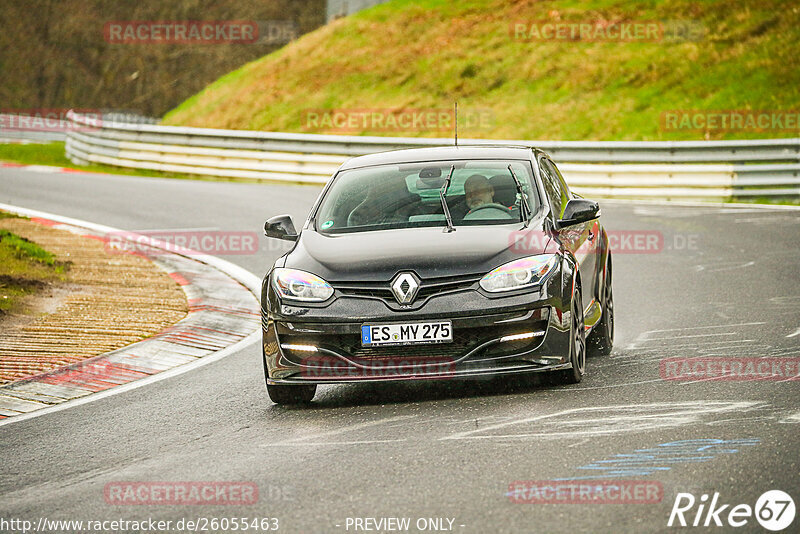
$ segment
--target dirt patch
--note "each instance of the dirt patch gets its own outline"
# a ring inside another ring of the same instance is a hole
[[[101,240],[78,235],[31,220],[0,218],[0,227],[32,241],[54,254],[59,262],[71,263],[64,282],[55,281],[38,288],[37,294],[23,298],[21,311],[0,315],[0,385],[38,374],[119,348],[153,335],[184,318],[188,312],[186,297],[179,285],[164,271],[145,258],[128,254],[109,253]]]
[[[3,332],[0,336],[0,356],[4,352],[2,348],[4,344],[2,342],[7,332],[12,332],[12,329],[27,325],[40,318],[57,310],[70,295],[85,290],[83,286],[64,282],[60,283],[56,282],[26,281],[36,293],[22,298],[20,304],[19,309],[14,312],[6,312],[0,313],[0,328]]]
[[[22,277],[7,275],[0,275],[0,287],[12,284],[26,289],[35,290],[41,289],[48,286],[46,282],[39,280],[27,279]]]

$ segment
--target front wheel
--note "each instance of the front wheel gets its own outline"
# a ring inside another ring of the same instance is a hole
[[[570,369],[555,371],[553,377],[556,383],[565,384],[576,384],[581,382],[585,372],[586,354],[586,340],[584,324],[584,318],[580,291],[578,288],[574,294],[570,312],[571,316],[570,339],[570,362],[572,366]]]
[[[612,353],[614,334],[614,307],[611,270],[610,260],[607,269],[607,274],[604,285],[604,300],[602,317],[599,323],[595,326],[587,340],[588,348],[591,355],[601,355],[606,356]]]
[[[308,403],[313,399],[316,391],[316,384],[306,385],[283,385],[267,384],[267,389],[269,397],[275,403],[288,405]]]

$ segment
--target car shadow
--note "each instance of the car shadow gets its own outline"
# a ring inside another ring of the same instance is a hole
[[[369,382],[319,387],[314,401],[308,404],[293,406],[283,406],[273,405],[271,409],[286,410],[313,410],[394,404],[420,403],[445,400],[510,395],[530,394],[536,391],[564,387],[559,385],[553,385],[543,373],[532,373],[528,375],[513,375],[476,379],[426,380],[386,382]]]

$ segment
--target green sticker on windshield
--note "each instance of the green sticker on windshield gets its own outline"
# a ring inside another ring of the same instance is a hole
[[[321,226],[321,229],[325,230],[333,226],[334,222],[333,220],[327,220],[329,221],[325,221]]]

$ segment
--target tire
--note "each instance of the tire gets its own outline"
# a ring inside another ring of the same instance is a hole
[[[292,405],[308,403],[314,398],[316,390],[316,384],[306,385],[281,385],[267,384],[267,390],[270,398],[275,404]]]
[[[308,403],[313,399],[316,391],[316,384],[306,385],[274,385],[269,383],[269,375],[265,357],[262,352],[262,363],[267,391],[270,398],[274,403],[288,405]]]
[[[586,355],[586,338],[584,324],[584,320],[580,289],[578,287],[575,292],[571,306],[570,347],[570,353],[569,357],[572,368],[553,372],[553,382],[557,384],[576,384],[581,382],[585,373]]]
[[[600,322],[596,325],[587,339],[587,346],[589,355],[594,356],[606,356],[612,353],[614,334],[614,313],[613,296],[611,264],[609,259],[606,278],[603,291],[604,296],[602,316]]]

